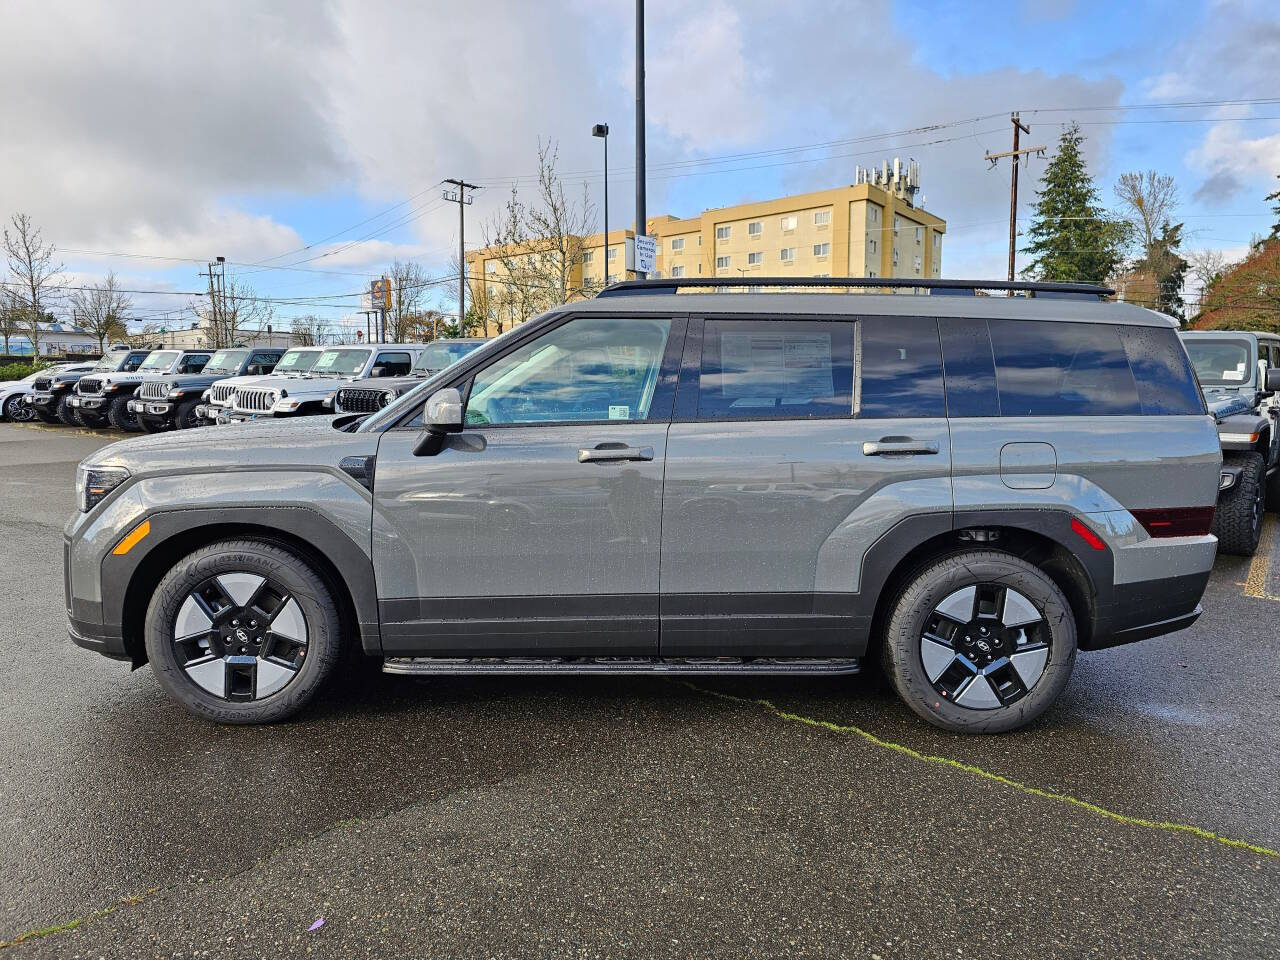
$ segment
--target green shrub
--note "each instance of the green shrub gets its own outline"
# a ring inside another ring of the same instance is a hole
[[[10,381],[23,379],[36,371],[50,365],[40,360],[33,360],[0,365],[0,381]]]

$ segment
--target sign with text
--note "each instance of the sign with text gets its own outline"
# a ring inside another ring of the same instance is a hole
[[[391,284],[388,278],[383,277],[377,280],[371,281],[370,287],[372,304],[375,309],[389,310],[391,306]]]
[[[653,237],[637,234],[634,238],[634,264],[632,268],[637,272],[652,273],[656,270],[658,246],[657,239]]]

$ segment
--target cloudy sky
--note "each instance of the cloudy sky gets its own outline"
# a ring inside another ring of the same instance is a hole
[[[592,122],[611,123],[611,226],[630,225],[633,215],[633,0],[489,0],[485,3],[360,0],[182,3],[5,0],[0,46],[0,216],[31,214],[75,277],[95,277],[112,268],[132,289],[181,292],[203,289],[202,263],[220,253],[240,280],[281,301],[279,318],[315,311],[336,320],[356,305],[355,294],[394,257],[419,259],[432,276],[447,274],[457,239],[457,209],[440,198],[441,179],[460,176],[484,186],[468,214],[472,238],[512,189],[535,171],[539,137],[558,142],[561,170],[576,195],[585,180],[600,202],[600,142],[589,137]],[[1272,222],[1263,200],[1280,174],[1280,103],[1221,104],[1280,97],[1280,17],[1267,2],[1078,2],[890,3],[855,0],[706,0],[697,4],[648,2],[649,212],[691,215],[708,208],[853,182],[853,167],[903,155],[920,161],[926,206],[949,222],[944,275],[1002,276],[1007,232],[1008,167],[989,172],[982,153],[1009,148],[1009,110],[1021,110],[1033,143],[1054,144],[1065,122],[1080,122],[1105,203],[1120,171],[1153,168],[1177,176],[1191,246],[1240,251]],[[135,297],[139,317],[184,309],[185,297],[143,293]],[[1031,160],[1023,185],[1023,223],[1043,161]]]

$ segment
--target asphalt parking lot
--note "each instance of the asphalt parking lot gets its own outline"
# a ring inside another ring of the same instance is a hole
[[[1065,697],[1029,730],[990,739],[957,738],[926,727],[871,679],[681,683],[652,679],[444,679],[416,682],[368,670],[343,677],[299,721],[270,728],[217,728],[192,719],[166,699],[148,670],[134,671],[75,648],[65,639],[60,542],[78,460],[116,435],[64,428],[0,424],[0,867],[0,947],[15,957],[263,956],[904,957],[1263,957],[1280,953],[1280,537],[1269,517],[1264,551],[1254,561],[1220,558],[1195,628],[1130,647],[1080,656]]]

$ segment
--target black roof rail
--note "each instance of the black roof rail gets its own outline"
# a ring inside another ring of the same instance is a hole
[[[1105,286],[1081,283],[1024,281],[838,277],[760,277],[748,278],[715,277],[670,278],[620,281],[605,287],[596,297],[644,294],[674,294],[683,290],[737,288],[783,288],[918,289],[933,295],[976,296],[982,291],[1000,291],[1025,294],[1034,297],[1103,300],[1116,292]]]

